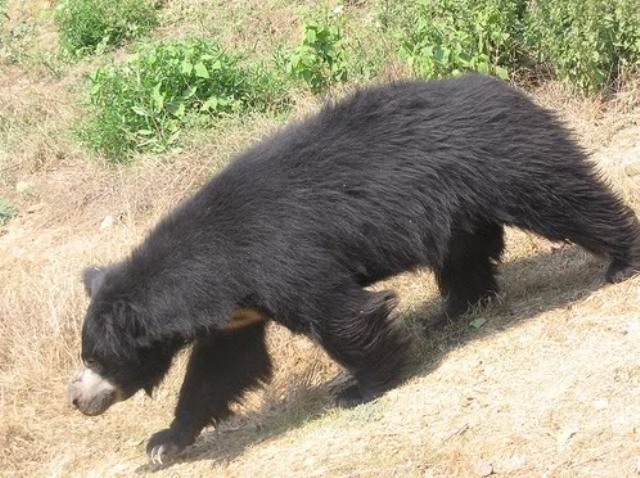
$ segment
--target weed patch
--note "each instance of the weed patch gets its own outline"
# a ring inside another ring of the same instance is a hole
[[[10,203],[4,199],[0,198],[0,226],[4,226],[12,219],[16,217],[19,213],[18,209]]]
[[[605,87],[626,71],[636,68],[640,60],[640,11],[637,0],[624,0],[613,2],[602,0],[586,0],[582,2],[545,0],[535,2],[498,0],[443,0],[429,1],[423,0],[398,12],[397,33],[401,41],[400,55],[410,66],[416,75],[428,78],[455,75],[469,70],[491,74],[507,79],[520,70],[543,67],[555,73],[559,79],[570,81],[585,93],[594,93]],[[381,17],[392,23],[387,12]]]
[[[582,90],[588,93],[596,92],[615,80],[620,75],[632,68],[636,68],[640,60],[640,6],[636,0],[621,0],[614,2],[602,0],[588,0],[577,2],[563,0],[534,2],[530,4],[525,24],[527,43],[534,52],[539,63],[549,65],[555,72],[559,78],[574,83]]]
[[[323,21],[308,20],[303,23],[303,38],[301,42],[293,51],[286,53],[280,57],[276,56],[276,63],[283,65],[288,74],[294,78],[304,82],[314,94],[318,94],[335,84],[347,81],[348,61],[341,21],[340,10],[326,15]]]
[[[59,28],[61,45],[64,51],[74,56],[79,56],[90,53],[99,52],[118,45],[129,39],[138,38],[147,32],[157,24],[156,3],[149,0],[63,0],[57,8],[55,18]]]
[[[506,79],[518,65],[522,54],[521,43],[521,19],[525,4],[523,1],[493,0],[474,1],[470,0],[421,1],[405,15],[402,27],[402,44],[400,54],[418,76],[431,78],[459,74],[465,71],[475,71],[492,74]]]
[[[120,161],[135,151],[160,152],[175,144],[185,123],[197,117],[218,117],[222,115],[236,115],[248,112],[274,112],[284,110],[289,104],[286,83],[259,63],[243,63],[241,56],[224,52],[216,43],[196,40],[161,43],[141,46],[127,63],[104,66],[89,76],[92,117],[80,130],[80,135],[93,149],[103,152],[110,160]]]

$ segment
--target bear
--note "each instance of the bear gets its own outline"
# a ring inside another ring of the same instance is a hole
[[[604,279],[614,284],[640,271],[640,224],[634,212],[611,189],[569,131],[552,112],[542,108],[513,86],[488,76],[473,74],[453,78],[427,81],[404,80],[361,88],[339,101],[329,102],[314,115],[293,122],[245,151],[163,218],[126,258],[105,267],[87,267],[83,276],[90,300],[81,332],[83,367],[69,385],[69,399],[83,414],[98,415],[142,389],[150,394],[166,374],[176,353],[190,344],[192,349],[171,425],[150,438],[146,451],[154,464],[173,457],[194,442],[205,426],[217,424],[231,413],[230,404],[242,399],[244,393],[269,382],[272,367],[265,341],[265,326],[273,322],[312,339],[351,374],[354,381],[336,395],[337,406],[349,407],[375,399],[401,382],[411,335],[393,313],[396,302],[394,291],[371,289],[369,285],[406,271],[430,267],[444,298],[439,320],[455,318],[497,293],[496,268],[505,247],[504,228],[511,225],[555,241],[570,241],[609,261]]]

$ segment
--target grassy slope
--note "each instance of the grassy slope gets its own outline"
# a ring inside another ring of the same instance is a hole
[[[63,65],[48,53],[56,45],[46,1],[24,3],[8,0],[11,27],[24,20],[32,23],[25,44],[12,43],[19,61],[0,63],[0,196],[19,206],[22,213],[0,236],[0,475],[124,475],[156,471],[153,476],[382,476],[394,473],[403,476],[482,476],[490,470],[504,476],[635,476],[640,447],[640,366],[637,344],[640,340],[640,278],[615,286],[601,286],[603,263],[572,247],[552,253],[548,242],[511,230],[502,278],[504,291],[499,302],[439,334],[418,338],[409,382],[376,402],[348,411],[332,410],[329,389],[338,370],[315,346],[280,329],[272,329],[270,344],[278,367],[274,383],[264,392],[249,397],[237,416],[216,430],[207,431],[183,460],[157,471],[148,467],[143,453],[146,437],[169,423],[184,360],[180,361],[152,401],[140,395],[91,420],[71,410],[64,402],[66,383],[77,362],[79,326],[86,303],[77,275],[83,265],[120,258],[162,214],[224,164],[236,152],[277,126],[275,119],[259,118],[227,122],[214,131],[192,132],[182,150],[158,158],[144,157],[131,167],[109,167],[86,158],[86,153],[65,132],[81,114],[76,106],[81,75],[91,64]],[[640,210],[640,112],[637,89],[629,88],[605,109],[597,102],[577,99],[556,85],[547,85],[533,95],[540,102],[560,110],[617,188]],[[198,35],[213,36],[230,46],[255,47],[256,55],[265,55],[270,44],[294,42],[299,26],[299,14],[313,2],[262,1],[222,2],[169,1],[159,37]],[[437,307],[437,296],[430,273],[402,276],[380,287],[394,287],[403,298],[398,313],[417,328],[417,319]],[[302,94],[296,114],[315,109],[315,101]],[[489,320],[479,331],[468,325],[476,317]],[[115,219],[112,227],[99,227],[107,215]],[[16,193],[17,182],[29,184],[26,192]],[[366,26],[367,10],[355,12]]]

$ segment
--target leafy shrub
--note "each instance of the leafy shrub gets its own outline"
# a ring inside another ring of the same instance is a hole
[[[584,91],[590,93],[597,91],[612,81],[621,73],[640,64],[640,9],[637,0],[586,0],[577,2],[572,0],[478,0],[421,0],[400,14],[401,56],[410,64],[415,74],[426,77],[440,77],[471,70],[507,77],[519,68],[540,65],[548,66],[561,79],[571,81]]]
[[[281,59],[276,59],[278,63],[283,63],[287,72],[293,77],[306,83],[314,94],[319,93],[336,83],[347,81],[348,64],[342,29],[336,20],[337,15],[327,16],[326,22],[306,21],[303,26],[303,38],[300,45]]]
[[[402,38],[401,55],[411,66],[415,74],[425,77],[441,77],[470,70],[493,74],[505,78],[509,77],[509,70],[514,68],[522,54],[521,47],[521,19],[525,6],[524,0],[421,0],[405,15],[405,23],[402,27]]]
[[[56,9],[55,19],[59,26],[61,46],[68,52],[76,56],[103,50],[109,47],[118,45],[127,39],[136,38],[145,33],[157,24],[156,6],[154,1],[146,0],[63,0]]]
[[[565,0],[543,0],[530,3],[526,25],[527,44],[535,51],[538,62],[549,64],[559,77],[573,82],[586,92],[595,92],[614,79],[624,70],[640,62],[640,5],[637,0],[583,0],[579,1]]]
[[[19,212],[17,208],[5,200],[0,197],[0,226],[5,226],[8,222],[19,214]]]
[[[182,41],[146,45],[139,48],[136,54],[125,63],[102,67],[90,76],[90,102],[94,115],[80,131],[80,135],[94,149],[102,152],[111,160],[121,160],[134,151],[162,152],[175,143],[185,122],[196,116],[216,116],[253,111],[281,110],[287,106],[286,84],[259,64],[243,65],[239,56],[225,53],[215,43],[204,41]]]

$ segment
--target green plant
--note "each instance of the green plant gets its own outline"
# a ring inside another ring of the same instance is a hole
[[[507,78],[510,70],[516,68],[522,54],[521,41],[521,19],[526,6],[524,0],[421,0],[411,8],[407,8],[401,28],[401,55],[411,66],[415,74],[425,77],[440,77],[471,70]]]
[[[243,64],[240,57],[223,52],[215,43],[197,40],[161,43],[139,47],[136,54],[125,63],[105,66],[89,76],[92,117],[79,131],[82,138],[94,149],[102,152],[111,160],[120,161],[134,151],[160,152],[175,144],[183,125],[195,116],[213,117],[244,112],[281,110],[288,105],[286,83],[257,63]]]
[[[289,75],[306,83],[314,94],[319,93],[336,83],[347,81],[348,64],[342,29],[337,19],[339,14],[327,15],[325,23],[311,20],[304,22],[302,42],[292,52],[275,61],[283,64]]]
[[[56,9],[55,19],[59,27],[61,45],[65,51],[75,56],[102,51],[110,47],[116,46],[128,39],[140,37],[157,24],[156,3],[150,0],[63,0]]]
[[[628,68],[636,67],[640,61],[640,5],[637,0],[585,0],[577,2],[569,0],[543,0],[530,3],[527,18],[525,34],[528,45],[536,54],[538,62],[549,65],[561,79],[569,80],[585,91],[591,93],[597,91],[612,81]]]
[[[12,219],[16,217],[19,213],[18,209],[10,203],[4,199],[0,198],[0,226],[4,226]]]
[[[422,0],[399,15],[404,19],[400,26],[402,43],[401,54],[418,76],[439,77],[471,70],[498,75],[505,78],[522,66],[544,65],[554,71],[559,78],[570,81],[587,93],[597,92],[625,71],[637,67],[640,62],[640,8],[637,0],[586,0],[578,2],[570,0],[509,1],[505,0]],[[382,17],[389,21],[389,14]]]

